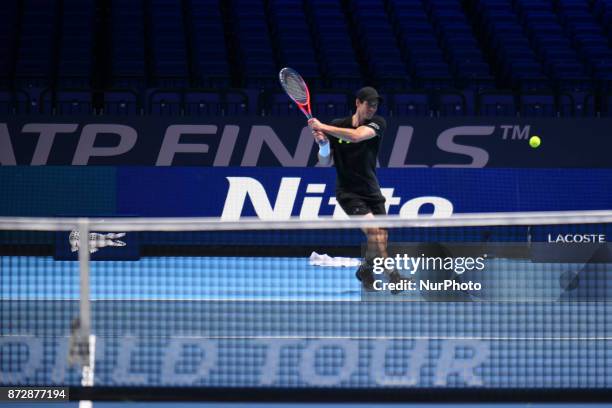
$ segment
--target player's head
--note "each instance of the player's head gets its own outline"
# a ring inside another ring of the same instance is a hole
[[[380,103],[382,103],[382,97],[378,93],[373,87],[363,87],[356,92],[356,108],[358,115],[364,118],[369,119],[375,114],[377,110]]]

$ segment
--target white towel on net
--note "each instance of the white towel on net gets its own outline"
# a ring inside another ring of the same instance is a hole
[[[358,267],[361,263],[360,259],[355,258],[341,257],[332,257],[326,254],[319,254],[313,251],[310,256],[309,261],[310,265],[314,266],[335,267]]]

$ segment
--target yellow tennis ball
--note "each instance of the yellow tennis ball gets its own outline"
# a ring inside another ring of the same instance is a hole
[[[541,140],[539,136],[531,136],[529,140],[529,144],[532,148],[536,148],[540,146],[541,142]]]

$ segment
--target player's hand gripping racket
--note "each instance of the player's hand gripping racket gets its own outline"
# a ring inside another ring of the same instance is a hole
[[[310,101],[310,93],[306,83],[298,72],[291,68],[285,67],[280,70],[279,75],[279,80],[285,92],[295,103],[302,112],[303,112],[307,119],[311,119],[312,115]],[[321,155],[326,156],[329,154],[329,146],[328,141],[324,140],[319,142]]]

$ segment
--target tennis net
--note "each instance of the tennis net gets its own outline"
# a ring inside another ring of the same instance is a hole
[[[0,218],[0,358],[0,384],[162,387],[314,387],[369,388],[408,387],[595,388],[609,386],[612,370],[607,362],[612,338],[612,255],[607,241],[612,233],[612,211],[553,213],[465,214],[443,219],[382,217],[376,219],[267,221],[252,219],[230,222],[208,219],[84,219]],[[385,255],[367,246],[361,228],[386,228],[389,237]],[[368,258],[377,284],[367,292],[354,275],[363,258]],[[390,269],[405,276],[402,289],[391,289]]]

